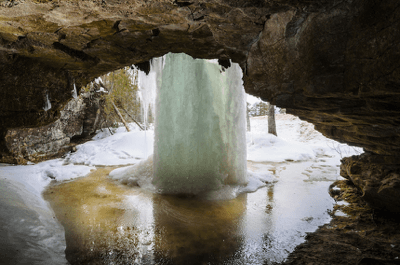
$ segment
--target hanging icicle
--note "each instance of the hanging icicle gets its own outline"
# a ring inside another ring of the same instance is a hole
[[[45,104],[43,109],[46,111],[50,110],[52,106],[51,107],[51,102],[50,102],[48,93],[46,93],[46,97]]]
[[[72,93],[72,97],[75,99],[78,97],[77,93],[77,89],[75,83],[74,83],[73,87],[75,88],[70,92]]]

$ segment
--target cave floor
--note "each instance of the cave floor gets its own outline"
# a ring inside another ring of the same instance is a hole
[[[356,187],[346,180],[340,180],[331,185],[330,193],[338,202],[331,213],[333,218],[330,223],[322,226],[314,233],[309,233],[306,237],[306,242],[296,247],[295,251],[291,253],[284,264],[381,264],[400,264],[400,222],[398,217],[385,213],[375,211],[368,206],[361,198],[362,194]]]
[[[329,157],[321,157],[316,161],[277,163],[268,164],[248,162],[249,170],[267,171],[276,176],[278,181],[269,184],[253,193],[243,194],[228,202],[199,202],[192,199],[155,195],[145,191],[131,188],[108,179],[107,175],[113,168],[109,167],[99,168],[87,177],[51,186],[44,194],[45,198],[50,201],[58,219],[66,231],[67,250],[65,255],[71,264],[125,264],[129,261],[135,264],[400,264],[400,228],[399,219],[390,215],[374,211],[361,199],[362,193],[349,182],[338,177],[335,169],[329,166]]]
[[[312,161],[268,164],[249,162],[248,169],[258,172],[268,172],[276,176],[277,181],[269,183],[255,192],[240,194],[236,199],[220,201],[211,201],[154,194],[138,187],[128,187],[106,177],[113,168],[100,168],[86,177],[52,185],[45,191],[44,196],[50,203],[58,219],[64,227],[67,245],[66,252],[67,260],[72,264],[244,264],[278,264],[283,262],[296,246],[305,241],[305,236],[331,220],[330,212],[336,204],[327,191],[332,182],[338,179],[337,166],[332,166],[331,157],[322,157]]]

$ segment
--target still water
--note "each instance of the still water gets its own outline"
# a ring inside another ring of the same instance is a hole
[[[106,177],[113,168],[100,168],[87,177],[68,182],[53,184],[45,191],[44,196],[50,203],[58,219],[64,227],[67,245],[66,256],[70,264],[238,264],[271,264],[284,261],[288,254],[294,250],[295,246],[303,242],[307,232],[313,232],[322,224],[329,222],[330,218],[328,211],[333,208],[334,201],[327,192],[329,185],[338,178],[338,167],[333,165],[331,158],[325,157],[312,162],[265,164],[248,162],[248,169],[258,172],[268,171],[277,177],[278,181],[269,184],[253,193],[242,194],[235,199],[222,201],[212,201],[154,194],[136,187],[127,187]]]

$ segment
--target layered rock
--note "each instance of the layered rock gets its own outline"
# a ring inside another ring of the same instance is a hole
[[[315,124],[317,129],[325,135],[336,140],[363,147],[367,150],[378,154],[399,155],[399,118],[400,110],[398,106],[400,82],[399,45],[400,32],[398,4],[392,1],[354,1],[350,2],[344,1],[331,8],[310,12],[298,9],[271,15],[266,22],[259,41],[253,45],[249,55],[247,69],[247,90],[282,107],[288,108],[288,112]]]
[[[342,159],[341,170],[341,175],[349,180],[362,190],[363,195],[362,196],[373,208],[393,212],[400,214],[400,168],[398,159],[392,156],[375,155],[370,153],[365,153],[359,156],[354,156]]]
[[[95,121],[100,119],[97,117],[99,106],[98,101],[90,99],[90,95],[86,94],[71,100],[65,105],[64,109],[60,111],[60,118],[54,122],[44,126],[29,128],[16,128],[8,130],[5,137],[5,142],[9,155],[7,159],[10,162],[24,164],[28,161],[36,162],[62,155],[69,151],[73,150],[74,145],[70,141],[75,137],[83,137],[88,136],[96,130],[96,126]]]

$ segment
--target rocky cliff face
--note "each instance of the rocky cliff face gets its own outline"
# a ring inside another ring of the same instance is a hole
[[[60,156],[73,149],[74,145],[71,139],[77,138],[86,137],[96,131],[96,125],[94,122],[97,118],[99,106],[98,101],[91,99],[91,95],[87,93],[69,101],[60,112],[60,118],[53,122],[44,126],[29,128],[15,128],[7,130],[5,137],[5,144],[9,154],[6,158],[8,162],[21,164],[25,164],[29,161],[33,162],[37,162],[54,157]]]
[[[373,156],[380,155],[396,160],[400,155],[400,11],[400,4],[396,1],[362,0],[263,0],[202,0],[182,1],[172,0],[144,1],[86,0],[82,1],[64,0],[53,1],[3,0],[0,4],[0,130],[1,134],[0,151],[6,151],[5,135],[11,128],[45,125],[55,120],[69,98],[74,84],[80,87],[100,75],[127,65],[142,63],[168,52],[184,52],[196,58],[230,59],[240,64],[244,72],[245,89],[249,93],[287,109],[290,113],[315,124],[317,129],[329,137],[347,143],[363,147]],[[47,111],[43,110],[48,96],[53,107]],[[383,170],[389,165],[380,163],[375,165]],[[369,174],[358,174],[362,178],[368,178]],[[361,170],[368,170],[364,162]],[[400,166],[395,163],[391,168]]]
[[[342,159],[341,168],[341,175],[359,187],[362,192],[362,198],[374,208],[392,212],[400,213],[400,174],[398,157],[377,155],[366,153],[359,156],[354,156]]]

